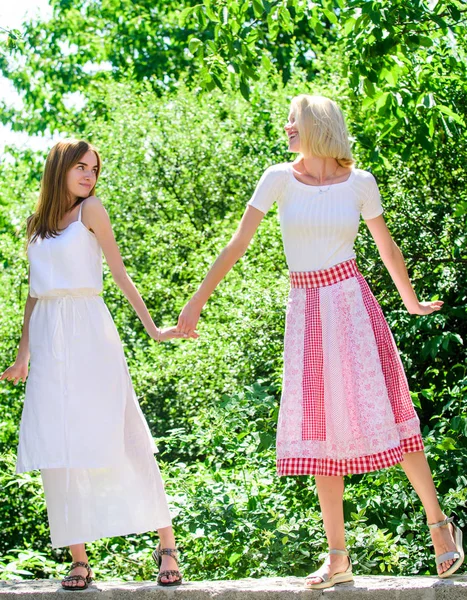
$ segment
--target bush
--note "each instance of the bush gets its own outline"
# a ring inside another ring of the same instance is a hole
[[[276,478],[273,453],[282,369],[282,341],[288,280],[275,208],[266,217],[248,252],[219,288],[203,313],[199,341],[157,345],[149,341],[134,313],[106,273],[105,298],[122,338],[137,394],[161,450],[159,458],[176,516],[175,525],[186,575],[193,579],[295,574],[302,575],[317,565],[326,547],[312,478]],[[178,93],[158,100],[147,90],[122,83],[105,86],[86,108],[88,119],[81,134],[97,144],[105,160],[98,191],[108,209],[127,268],[158,324],[171,324],[224,244],[231,236],[262,171],[271,164],[287,160],[282,130],[290,97],[304,86],[299,78],[284,89],[274,89],[259,81],[249,104],[235,94],[196,95],[181,88]],[[415,155],[404,161],[394,148],[390,168],[376,167],[389,226],[408,259],[411,274],[420,297],[443,297],[446,307],[436,316],[419,318],[407,315],[365,229],[358,241],[359,265],[381,303],[399,346],[424,428],[428,454],[446,512],[457,511],[461,527],[465,522],[466,419],[465,326],[465,216],[467,201],[460,164],[466,145],[465,137],[441,143],[436,156]],[[358,572],[402,574],[436,572],[426,532],[415,536],[424,521],[419,504],[399,467],[347,479],[346,506],[349,545]],[[13,463],[23,388],[1,387],[2,424],[0,443],[3,463],[0,502],[9,508],[0,514],[3,576],[46,577],[65,572],[66,553],[50,550],[38,475],[14,476]],[[5,364],[14,358],[27,290],[27,268],[23,247],[23,222],[35,204],[41,157],[16,155],[13,164],[0,164],[0,254],[3,264],[0,297],[0,345]],[[152,578],[150,552],[156,541],[149,535],[105,540],[89,545],[98,578]],[[338,97],[356,125],[357,138],[363,122],[368,130],[372,119],[345,93],[336,75],[323,86],[316,80],[311,90]],[[363,144],[356,145],[356,155],[363,169],[372,164]]]

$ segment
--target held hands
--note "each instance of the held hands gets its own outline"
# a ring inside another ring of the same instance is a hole
[[[161,342],[179,338],[187,338],[196,339],[199,337],[198,333],[194,331],[187,335],[182,332],[178,331],[178,327],[169,327],[165,328],[158,329],[156,334],[151,336],[154,340]]]
[[[178,320],[177,331],[181,332],[182,336],[186,336],[191,337],[194,332],[200,317],[201,311],[203,307],[193,298],[184,306],[181,312]]]
[[[13,381],[16,386],[19,381],[25,382],[27,378],[28,374],[28,362],[20,362],[16,361],[13,365],[6,369],[0,376],[0,380]]]
[[[438,301],[424,302],[419,302],[414,306],[407,309],[410,314],[423,315],[427,315],[440,310],[445,302],[437,300]]]

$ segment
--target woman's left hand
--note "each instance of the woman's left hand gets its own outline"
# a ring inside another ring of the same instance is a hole
[[[434,301],[428,302],[420,302],[412,308],[407,310],[410,314],[423,315],[427,315],[440,310],[445,302],[438,300]]]

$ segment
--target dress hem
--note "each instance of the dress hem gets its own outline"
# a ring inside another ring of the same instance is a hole
[[[56,544],[58,543],[51,542],[52,548],[58,548],[67,547],[71,545],[90,543],[102,539],[107,538],[122,537],[130,535],[139,535],[145,533],[172,526],[172,520],[170,519],[168,523],[156,524],[152,526],[144,528],[140,530],[136,531],[132,530],[123,532],[120,529],[118,532],[106,533],[102,535],[96,536],[91,536],[91,538],[83,538],[75,539],[71,541],[64,543]]]
[[[277,475],[282,476],[305,475],[334,476],[341,476],[355,474],[362,474],[368,472],[375,471],[393,466],[403,461],[403,454],[424,451],[424,446],[422,438],[420,434],[401,440],[399,446],[382,452],[366,456],[335,460],[327,457],[323,458],[304,457],[277,459]]]

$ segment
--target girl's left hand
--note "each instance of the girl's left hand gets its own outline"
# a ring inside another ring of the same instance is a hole
[[[167,341],[171,339],[182,338],[189,339],[187,338],[196,339],[200,336],[195,330],[190,334],[185,334],[179,331],[177,331],[177,327],[169,327],[167,328],[161,328],[159,331],[159,337],[153,338],[161,342],[163,341]]]
[[[423,315],[427,315],[440,310],[445,302],[438,300],[437,301],[425,302],[420,302],[412,309],[408,310],[409,314]]]

